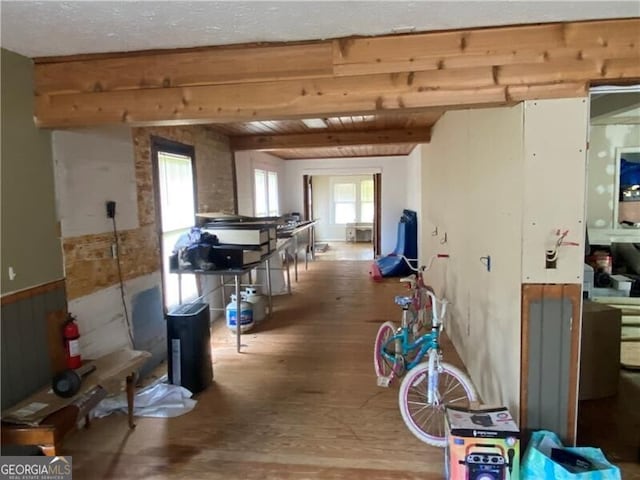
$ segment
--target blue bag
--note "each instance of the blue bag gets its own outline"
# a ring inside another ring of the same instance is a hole
[[[555,433],[542,430],[533,433],[522,460],[520,472],[520,480],[621,480],[621,475],[618,467],[609,463],[600,449],[589,447],[564,447]],[[576,473],[573,473],[563,466],[550,458],[546,451],[546,444],[555,444],[572,453],[579,455],[593,464],[598,469]]]

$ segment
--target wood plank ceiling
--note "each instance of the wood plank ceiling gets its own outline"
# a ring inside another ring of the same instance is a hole
[[[362,38],[349,38],[294,44],[228,46],[184,50],[35,59],[35,119],[40,127],[63,128],[116,124],[149,125],[206,124],[232,137],[232,148],[265,150],[284,158],[309,158],[333,156],[407,153],[417,143],[429,141],[431,128],[447,109],[509,105],[524,100],[587,96],[590,84],[640,82],[640,18],[631,19],[502,27]],[[309,129],[299,119],[325,119],[326,129]]]
[[[357,157],[368,156],[396,156],[409,154],[418,143],[429,142],[431,129],[444,112],[441,108],[427,111],[412,113],[397,113],[366,115],[357,115],[320,118],[326,127],[316,128],[309,127],[301,120],[256,121],[213,125],[210,128],[230,137],[232,147],[235,151],[248,150],[264,151],[284,159]]]

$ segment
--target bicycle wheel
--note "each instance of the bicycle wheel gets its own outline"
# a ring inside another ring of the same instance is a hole
[[[429,365],[425,362],[411,369],[402,381],[399,391],[399,402],[402,418],[409,429],[418,439],[432,446],[444,447],[446,443],[445,432],[445,405],[457,406],[465,408],[470,406],[471,402],[477,399],[475,389],[467,376],[457,368],[447,363],[440,363],[438,367],[438,385],[435,403],[429,404],[427,398],[428,377]]]
[[[382,324],[379,328],[376,337],[374,347],[374,367],[377,377],[386,379],[390,382],[395,377],[396,369],[395,361],[392,361],[382,355],[381,352],[382,347],[390,338],[394,336],[396,329],[393,323],[389,321]],[[395,345],[392,343],[387,346],[387,351],[392,354],[395,354]]]

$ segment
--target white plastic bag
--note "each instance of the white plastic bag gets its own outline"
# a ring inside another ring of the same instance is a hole
[[[179,416],[187,413],[193,409],[198,401],[191,399],[192,393],[186,388],[179,386],[160,382],[167,379],[164,377],[163,379],[142,389],[135,395],[134,408],[134,416],[141,416],[167,418]],[[126,394],[125,393],[106,398],[99,403],[92,411],[92,417],[101,418],[109,415],[114,412],[127,412],[127,405]]]

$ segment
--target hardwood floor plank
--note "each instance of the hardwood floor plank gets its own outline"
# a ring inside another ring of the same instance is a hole
[[[127,430],[124,417],[115,415],[92,422],[91,428],[77,433],[65,443],[63,453],[73,455],[75,479],[113,478],[118,479],[317,479],[356,480],[443,479],[444,451],[419,442],[406,428],[399,413],[396,385],[386,389],[377,387],[373,367],[373,343],[378,326],[385,320],[399,321],[400,312],[392,298],[406,291],[396,278],[377,283],[369,279],[370,261],[319,261],[309,263],[309,271],[299,270],[299,282],[293,284],[293,294],[274,297],[274,316],[242,336],[243,354],[235,352],[235,336],[228,331],[223,318],[212,325],[213,384],[197,396],[198,403],[193,411],[183,416],[169,419],[138,418],[135,431]],[[462,365],[446,337],[443,341],[447,361]]]

